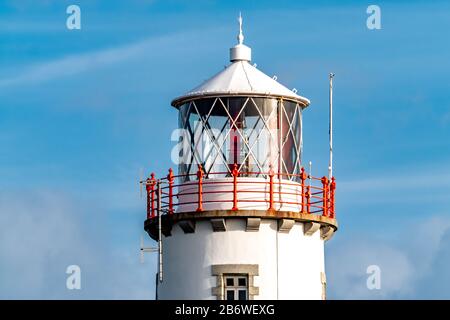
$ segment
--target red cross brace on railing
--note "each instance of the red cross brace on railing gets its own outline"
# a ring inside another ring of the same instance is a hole
[[[157,203],[161,204],[160,209],[163,213],[171,215],[180,212],[187,212],[179,209],[184,205],[194,205],[195,209],[189,211],[204,212],[205,205],[216,203],[231,203],[231,211],[246,210],[249,203],[258,204],[266,204],[266,210],[277,211],[276,207],[282,207],[283,205],[298,206],[298,211],[302,213],[320,215],[330,218],[335,218],[335,198],[336,182],[333,176],[330,180],[326,177],[318,178],[308,175],[302,167],[300,174],[274,173],[272,169],[267,172],[239,172],[236,164],[230,172],[211,172],[206,175],[201,166],[198,166],[198,171],[193,174],[174,175],[172,168],[166,177],[156,179],[154,173],[142,183],[146,184],[147,198],[147,219],[157,218]],[[212,196],[205,197],[205,195],[221,194],[222,198],[216,199]],[[241,195],[248,194],[258,195],[250,199]],[[220,185],[222,189],[217,191],[211,186]],[[245,208],[240,207],[240,203],[248,203]],[[239,179],[243,177],[251,177],[251,180]],[[225,194],[231,195],[226,199],[222,199]],[[225,178],[207,178],[220,176]],[[275,180],[275,176],[280,177]]]

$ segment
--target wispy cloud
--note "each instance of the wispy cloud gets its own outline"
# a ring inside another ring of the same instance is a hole
[[[389,169],[382,171],[373,171],[369,174],[361,178],[345,179],[338,181],[337,187],[337,193],[339,197],[339,202],[343,204],[357,204],[382,203],[387,204],[401,203],[404,210],[408,210],[412,209],[413,204],[424,203],[445,207],[450,201],[448,195],[450,192],[450,170],[447,165],[437,164],[421,164],[420,166],[407,168],[401,168],[396,171]]]
[[[120,47],[102,50],[98,51],[73,55],[46,62],[30,66],[20,70],[17,74],[10,77],[5,77],[0,80],[0,87],[19,85],[23,84],[40,82],[81,73],[125,60],[130,59],[150,49],[159,39],[150,38],[148,39]]]
[[[434,164],[430,165],[423,164],[414,168],[404,169],[400,169],[396,171],[389,169],[382,171],[372,171],[371,176],[358,179],[340,181],[339,186],[346,191],[378,190],[407,189],[430,188],[439,188],[446,187],[450,188],[450,167],[447,165],[439,165]]]
[[[1,76],[0,81],[0,87],[6,87],[37,83],[94,71],[96,69],[117,64],[123,61],[129,61],[138,57],[160,57],[174,53],[174,44],[188,50],[193,47],[190,45],[203,35],[205,31],[195,30],[183,32],[148,38],[135,42],[116,47],[85,53],[79,53],[40,63],[28,66],[15,68],[14,72],[10,72],[10,74]],[[200,42],[196,48],[198,50],[206,49],[207,45]]]

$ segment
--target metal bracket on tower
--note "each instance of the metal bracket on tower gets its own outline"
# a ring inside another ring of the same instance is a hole
[[[141,236],[140,243],[140,262],[143,263],[144,263],[144,253],[146,252],[150,253],[157,252],[159,251],[158,247],[144,247],[144,240],[143,236]]]

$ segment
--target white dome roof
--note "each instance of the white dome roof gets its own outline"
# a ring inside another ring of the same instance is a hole
[[[261,96],[282,97],[289,100],[293,100],[302,104],[306,107],[311,102],[307,99],[298,95],[293,91],[287,88],[262,72],[245,60],[235,60],[229,66],[199,86],[172,101],[172,105],[178,106],[186,101],[203,96],[219,96],[240,95]]]
[[[243,44],[244,37],[242,31],[242,18],[240,14],[239,19],[239,25],[238,44],[230,49],[230,58],[231,64],[223,70],[199,86],[193,89],[182,96],[177,98],[172,101],[172,106],[178,106],[188,101],[198,98],[210,96],[228,96],[232,95],[247,96],[281,97],[288,100],[292,100],[301,104],[305,107],[309,105],[310,101],[306,98],[299,96],[293,91],[285,87],[250,64],[251,58],[251,49]]]

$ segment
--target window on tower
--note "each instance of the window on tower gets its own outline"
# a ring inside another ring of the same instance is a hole
[[[219,300],[252,300],[259,295],[259,288],[255,284],[255,276],[258,276],[259,272],[259,268],[257,264],[220,264],[216,265],[212,265],[211,272],[212,270],[212,276],[216,276],[216,286],[212,288],[212,295],[216,297]]]
[[[225,300],[248,300],[248,279],[247,275],[224,275],[224,284]]]

